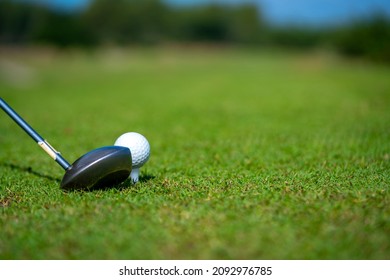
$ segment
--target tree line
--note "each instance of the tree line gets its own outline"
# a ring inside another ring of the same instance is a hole
[[[127,45],[134,44],[152,45],[167,42],[199,42],[244,45],[249,45],[257,47],[272,46],[305,49],[325,46],[333,48],[346,55],[360,57],[364,57],[377,61],[390,63],[390,21],[387,17],[378,15],[362,20],[355,21],[337,28],[315,29],[300,27],[278,27],[270,26],[263,18],[257,6],[246,4],[231,6],[214,4],[189,7],[173,7],[159,0],[146,0],[142,1],[130,0],[93,0],[86,9],[75,12],[63,12],[21,1],[0,0],[0,44],[50,44],[62,47],[76,46],[87,47],[93,47],[105,44]]]

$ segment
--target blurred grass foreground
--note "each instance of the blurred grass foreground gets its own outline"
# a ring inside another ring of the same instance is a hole
[[[0,95],[71,162],[92,149],[113,144],[117,137],[126,131],[136,131],[146,136],[151,145],[151,159],[141,170],[140,182],[133,186],[128,181],[115,188],[85,192],[65,192],[58,187],[64,171],[50,158],[4,114],[0,111],[0,259],[390,259],[390,69],[386,62],[388,22],[382,19],[322,34],[310,31],[291,32],[267,28],[250,6],[223,7],[215,5],[206,7],[173,9],[157,1],[138,1],[133,10],[134,1],[95,1],[85,10],[77,14],[65,14],[19,2],[1,1],[1,40],[5,45],[0,50]],[[366,59],[349,59],[332,51],[324,42],[336,42],[339,34],[350,34],[351,41],[358,40],[368,43],[345,45],[346,52]],[[379,36],[375,43],[362,39]]]

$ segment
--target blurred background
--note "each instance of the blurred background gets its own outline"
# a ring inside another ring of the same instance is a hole
[[[6,116],[0,111],[0,259],[340,259],[390,259],[390,190],[390,0],[227,0],[223,1],[189,0],[0,0],[0,95],[71,162],[92,149],[112,144],[123,132],[134,131],[144,134],[151,144],[151,158],[141,172],[141,184],[102,192],[63,193],[58,186],[64,172],[47,156]]]
[[[227,0],[223,1],[201,0],[146,0],[142,1],[132,0],[0,0],[0,44],[9,46],[32,45],[51,45],[63,48],[75,47],[92,48],[103,45],[149,45],[195,43],[209,44],[242,45],[260,48],[269,47],[292,48],[296,49],[327,48],[347,56],[362,58],[383,63],[390,63],[390,2],[386,0],[349,0],[345,1],[329,0],[297,0],[293,1],[283,0]]]

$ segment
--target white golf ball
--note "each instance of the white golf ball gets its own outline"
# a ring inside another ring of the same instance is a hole
[[[142,135],[138,133],[134,132],[129,132],[122,135],[115,141],[114,146],[121,146],[129,148],[131,153],[132,159],[132,171],[130,175],[134,183],[138,182],[139,172],[139,168],[143,166],[148,160],[150,156],[150,147],[149,143],[146,138]]]

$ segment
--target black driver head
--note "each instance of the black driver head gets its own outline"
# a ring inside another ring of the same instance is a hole
[[[61,183],[61,188],[68,190],[79,190],[83,189],[87,190],[104,188],[119,184],[127,179],[131,173],[132,165],[132,159],[130,149],[119,146],[108,146],[93,150],[76,160],[66,172]]]

